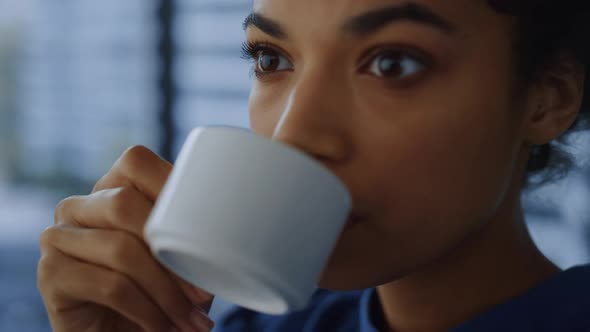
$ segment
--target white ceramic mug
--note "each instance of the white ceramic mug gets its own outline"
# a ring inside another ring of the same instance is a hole
[[[165,265],[192,284],[243,307],[270,314],[280,314],[304,308],[316,289],[318,280],[342,230],[351,208],[351,197],[345,185],[323,165],[304,153],[285,144],[262,137],[244,128],[218,126],[214,127],[200,127],[193,130],[181,150],[171,174],[158,199],[145,228],[145,235],[154,255]]]

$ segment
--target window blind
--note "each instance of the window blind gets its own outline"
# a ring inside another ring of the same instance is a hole
[[[158,105],[157,84],[157,55],[155,51],[157,28],[154,24],[155,1],[135,0],[118,1],[114,0],[73,0],[47,1],[37,0],[26,48],[21,79],[21,108],[19,125],[23,147],[21,159],[22,169],[25,174],[37,177],[66,174],[91,182],[109,169],[111,164],[126,147],[133,144],[142,144],[155,148],[157,144],[157,120],[156,113]]]
[[[243,127],[249,127],[247,103],[251,81],[249,77],[249,64],[240,57],[240,50],[244,37],[242,22],[251,9],[251,2],[246,0],[178,0],[174,27],[176,43],[175,76],[178,91],[175,112],[175,121],[177,129],[176,150],[177,152],[191,128],[196,126],[222,124]]]

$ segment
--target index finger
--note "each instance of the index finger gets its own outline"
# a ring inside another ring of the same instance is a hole
[[[173,166],[146,147],[139,145],[129,147],[114,164],[110,171],[97,182],[92,191],[92,193],[106,189],[128,186],[132,186],[147,197],[150,201],[155,202],[165,183],[171,171]]]
[[[87,196],[72,196],[65,199],[60,202],[55,209],[54,222],[57,225],[63,224],[79,226],[85,228],[89,228],[119,230],[125,231],[135,236],[143,242],[144,240],[143,228],[151,212],[153,204],[146,197],[131,186],[121,187],[122,188],[106,189]]]

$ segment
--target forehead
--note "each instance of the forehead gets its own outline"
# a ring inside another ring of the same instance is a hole
[[[369,12],[384,8],[414,4],[423,6],[452,23],[459,28],[468,30],[485,24],[498,23],[493,21],[499,14],[490,7],[487,0],[355,0],[253,0],[253,11],[274,19],[289,28],[296,29],[298,33],[308,32],[319,32],[320,27],[322,32],[331,31],[331,27],[340,27],[348,19]]]
[[[323,9],[332,11],[333,14],[343,11],[352,13],[359,12],[382,7],[411,4],[411,3],[424,5],[431,8],[442,10],[467,10],[471,8],[484,6],[490,8],[487,0],[320,0],[253,0],[253,6],[256,10],[268,8],[278,8],[293,9],[300,8],[304,10]]]

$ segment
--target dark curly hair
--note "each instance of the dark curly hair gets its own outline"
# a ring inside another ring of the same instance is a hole
[[[559,63],[559,57],[565,54],[572,56],[586,68],[586,78],[590,78],[590,0],[488,0],[489,4],[498,12],[516,17],[518,29],[515,40],[519,78],[525,83],[534,82],[546,70]],[[562,136],[547,144],[538,146],[533,146],[527,168],[525,187],[533,187],[562,178],[573,167],[573,159],[564,148],[567,144],[567,137],[575,131],[586,130],[590,128],[590,84],[586,83],[583,104],[582,108],[575,122]]]

